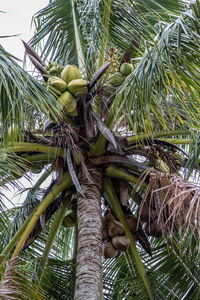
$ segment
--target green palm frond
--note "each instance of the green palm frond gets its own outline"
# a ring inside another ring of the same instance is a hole
[[[173,299],[180,300],[187,296],[190,299],[198,299],[199,295],[199,286],[200,280],[198,272],[198,265],[196,265],[199,256],[198,251],[195,245],[195,240],[193,239],[192,247],[188,247],[188,242],[183,238],[180,243],[180,236],[177,241],[174,239],[171,244],[167,244],[164,240],[152,239],[151,243],[153,251],[153,256],[151,259],[138,245],[138,250],[147,268],[148,275],[154,294],[154,299],[158,300],[163,299]],[[105,299],[145,299],[145,291],[137,274],[135,264],[131,256],[127,253],[122,255],[118,259],[106,260],[104,262],[104,295]]]
[[[53,258],[49,259],[43,275],[41,283],[41,287],[49,293],[49,295],[52,295],[52,299],[57,299],[68,300],[73,299],[73,295],[75,280],[74,282],[75,275],[73,269],[74,271],[73,261],[67,260],[64,261],[62,260],[51,259]]]
[[[34,106],[35,111],[40,112],[40,114],[45,115],[49,117],[50,111],[55,118],[59,110],[56,106],[55,98],[51,95],[43,85],[37,80],[32,77],[20,67],[11,55],[1,48],[0,49],[0,68],[1,66],[0,75],[0,102],[1,106],[0,111],[0,119],[3,126],[1,133],[1,137],[6,139],[8,135],[8,127],[12,124],[17,128],[17,132],[21,138],[21,129],[24,130],[24,124],[26,124],[27,118],[26,111],[26,107],[25,102],[29,103]]]
[[[75,31],[73,23],[72,6],[72,1],[57,0],[51,2],[48,6],[41,10],[36,14],[34,19],[36,30],[35,36],[31,39],[31,45],[33,46],[37,44],[42,40],[47,37],[47,39],[43,49],[43,57],[45,61],[48,58],[50,60],[56,61],[60,64],[64,65],[70,62],[72,64],[77,64],[76,48],[75,35]]]
[[[192,119],[198,123],[199,114],[197,112],[199,106],[198,87],[199,70],[198,66],[199,48],[199,40],[196,38],[197,34],[196,30],[192,25],[192,20],[196,18],[192,11],[188,11],[180,16],[174,21],[170,23],[162,23],[158,24],[157,33],[152,41],[146,41],[146,50],[136,65],[134,70],[125,80],[120,92],[124,90],[125,96],[123,99],[116,97],[115,100],[117,108],[119,105],[118,98],[123,103],[120,103],[129,116],[130,122],[134,131],[138,132],[142,131],[147,132],[152,132],[153,128],[153,123],[156,119],[160,127],[166,129],[168,125],[175,126],[178,122],[184,123],[186,118]],[[183,115],[177,113],[175,120],[173,105],[182,106]],[[172,103],[168,99],[172,94]],[[196,92],[190,93],[194,88]],[[192,99],[188,96],[192,93]],[[184,56],[180,55],[184,52]],[[179,86],[183,86],[182,90]]]

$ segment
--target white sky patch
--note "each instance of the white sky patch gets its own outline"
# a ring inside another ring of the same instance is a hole
[[[0,10],[6,13],[0,13],[0,36],[11,35],[20,35],[16,37],[6,38],[0,38],[0,43],[5,49],[7,51],[23,61],[24,53],[24,48],[21,39],[22,39],[27,43],[33,35],[34,30],[33,26],[31,29],[32,16],[41,9],[48,5],[49,1],[47,0],[36,0],[32,1],[28,0],[0,0]]]

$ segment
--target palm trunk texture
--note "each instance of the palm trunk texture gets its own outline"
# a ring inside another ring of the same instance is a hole
[[[89,164],[88,169],[90,177],[86,176],[81,170],[79,176],[79,181],[85,196],[79,195],[78,197],[77,206],[78,228],[78,242],[76,262],[76,279],[74,300],[98,300],[102,299],[102,233],[101,210],[101,200],[102,178],[101,170]]]

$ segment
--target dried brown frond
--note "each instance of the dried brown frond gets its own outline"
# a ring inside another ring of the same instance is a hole
[[[184,225],[186,229],[190,229],[194,234],[198,233],[198,237],[200,237],[200,187],[191,183],[187,183],[180,177],[178,177],[173,174],[158,172],[154,172],[150,174],[150,181],[139,210],[139,218],[142,213],[143,207],[147,205],[149,209],[149,213],[153,208],[156,212],[156,216],[157,216],[154,220],[154,228],[156,224],[161,229],[164,236],[171,236],[180,229],[181,226]],[[150,231],[151,221],[149,215],[149,220],[147,221],[148,231]]]
[[[14,258],[6,263],[3,267],[5,268],[4,271],[3,277],[1,278],[0,287],[0,299],[5,300],[20,299],[24,300],[29,299],[33,299],[40,300],[45,299],[44,294],[43,296],[42,291],[39,287],[32,283],[31,278],[31,274],[28,273],[27,270],[24,273],[23,266],[23,262],[18,258]]]

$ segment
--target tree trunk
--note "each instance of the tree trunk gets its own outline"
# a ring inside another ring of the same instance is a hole
[[[81,300],[85,299],[90,300],[98,300],[102,299],[102,235],[101,212],[101,201],[102,179],[102,175],[100,170],[93,166],[89,165],[88,170],[91,178],[87,178],[84,172],[80,171],[79,178],[80,183],[85,196],[78,195],[77,206],[78,230],[78,242],[76,262],[76,276],[75,293],[74,300]]]

